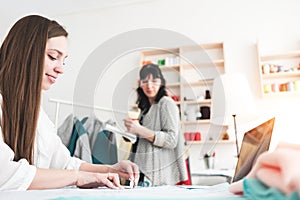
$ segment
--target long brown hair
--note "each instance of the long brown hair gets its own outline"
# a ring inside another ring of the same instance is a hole
[[[31,15],[22,18],[14,24],[3,42],[0,51],[0,91],[3,100],[2,105],[2,129],[4,142],[14,151],[15,155],[14,160],[18,160],[24,158],[28,160],[30,164],[33,164],[33,151],[41,100],[42,80],[44,68],[45,49],[48,38],[63,36],[67,37],[68,34],[64,28],[55,21],[50,20],[41,16],[35,15]]]

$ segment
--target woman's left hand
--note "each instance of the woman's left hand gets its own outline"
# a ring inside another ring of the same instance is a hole
[[[290,194],[291,192],[296,190],[300,193],[300,180],[299,182],[300,175],[299,170],[300,166],[300,162],[297,158],[300,152],[300,146],[291,144],[285,144],[281,143],[273,152],[265,152],[259,156],[255,164],[246,178],[257,178],[266,185],[277,189],[286,194]],[[243,193],[243,179],[239,181],[231,184],[229,188],[230,192],[238,194]]]
[[[139,170],[138,166],[134,163],[128,160],[123,160],[115,164],[110,166],[111,168],[110,172],[117,173],[119,174],[119,176],[128,180],[130,179],[132,180],[133,178],[134,182],[134,186],[137,186],[139,178]]]

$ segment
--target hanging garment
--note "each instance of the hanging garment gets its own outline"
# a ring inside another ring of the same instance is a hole
[[[114,164],[118,162],[117,145],[116,138],[114,133],[106,130],[104,130],[105,124],[107,123],[111,125],[115,124],[111,121],[103,122],[98,119],[97,119],[95,115],[89,115],[91,116],[85,118],[81,121],[88,134],[90,139],[91,149],[92,162],[95,164]]]
[[[118,162],[117,145],[116,139],[114,133],[108,131],[103,129],[105,123],[110,123],[108,124],[115,125],[112,121],[103,122],[99,120],[93,115],[80,120],[72,115],[69,115],[65,120],[58,130],[58,134],[67,148],[69,149],[71,155],[79,158],[87,162],[97,164],[114,164]]]
[[[75,118],[72,114],[67,117],[63,123],[58,129],[58,134],[64,144],[68,149],[70,151],[70,155],[81,159],[87,162],[92,163],[91,151],[89,139],[89,135],[87,133],[80,120],[76,117]]]

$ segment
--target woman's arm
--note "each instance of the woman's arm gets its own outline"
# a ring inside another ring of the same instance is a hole
[[[130,180],[128,179],[134,180],[134,186],[137,186],[138,181],[139,177],[139,170],[138,166],[134,163],[128,160],[123,160],[113,165],[102,165],[86,163],[82,163],[80,167],[80,171],[92,172],[103,173],[117,174],[119,176],[128,180]]]
[[[38,168],[36,174],[33,180],[28,189],[48,189],[61,188],[67,186],[75,185],[82,188],[93,188],[102,186],[106,186],[113,189],[118,188],[122,188],[119,182],[119,178],[117,174],[103,173],[96,173],[80,171],[72,170],[64,170],[44,169]]]
[[[168,99],[164,99],[164,102],[160,105],[160,109],[158,110],[159,114],[154,116],[159,116],[160,118],[160,123],[159,123],[161,126],[159,131],[157,131],[151,130],[139,124],[140,123],[136,120],[135,120],[128,118],[124,120],[124,124],[129,132],[137,134],[146,139],[155,145],[160,147],[169,148],[175,148],[177,144],[179,131],[179,112],[178,108],[174,102],[171,102],[174,100]]]
[[[134,119],[129,118],[125,118],[127,119],[124,119],[124,124],[126,127],[128,132],[137,134],[142,137],[146,139],[150,142],[153,143],[155,139],[155,133],[154,131],[147,128],[141,125],[140,125],[139,121]]]
[[[173,100],[169,98],[166,98],[162,103],[159,112],[160,119],[161,129],[155,133],[155,139],[153,143],[155,145],[160,147],[172,149],[176,147],[178,143],[179,126],[180,122],[179,115],[179,111],[177,106]]]

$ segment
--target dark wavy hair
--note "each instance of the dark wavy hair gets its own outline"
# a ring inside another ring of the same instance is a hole
[[[154,103],[158,103],[160,99],[164,96],[167,96],[167,92],[165,87],[166,83],[166,81],[158,65],[152,64],[147,64],[142,67],[139,73],[139,76],[140,80],[145,79],[147,76],[151,74],[152,75],[154,79],[159,78],[161,81],[161,85],[159,90],[154,101]],[[143,113],[144,114],[146,114],[149,110],[151,106],[148,98],[141,87],[139,82],[139,86],[137,89],[137,96],[138,94],[137,100],[136,102]]]

